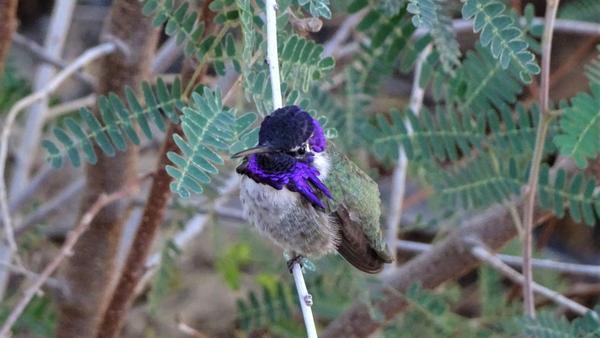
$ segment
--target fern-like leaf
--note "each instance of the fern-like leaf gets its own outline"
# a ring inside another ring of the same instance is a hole
[[[464,87],[464,93],[458,93],[452,97],[457,101],[459,110],[463,112],[484,113],[493,109],[507,109],[517,101],[518,96],[522,91],[523,85],[519,79],[519,71],[515,68],[511,68],[503,70],[501,66],[493,57],[489,51],[478,44],[476,44],[475,50],[468,52],[462,66],[458,69],[457,82],[464,83],[457,86],[458,90]]]
[[[444,205],[450,208],[457,206],[465,209],[486,207],[494,203],[506,201],[520,193],[521,187],[527,184],[528,172],[525,162],[519,161],[514,158],[500,162],[493,159],[488,156],[484,157],[450,171],[442,171],[433,181],[434,188],[439,193],[438,197]],[[597,219],[600,219],[600,193],[593,193],[597,187],[595,179],[585,177],[581,172],[576,175],[568,182],[565,170],[559,170],[554,178],[550,178],[549,167],[544,163],[540,170],[538,185],[538,195],[539,205],[544,209],[552,211],[557,217],[562,218],[567,210],[574,221],[593,225]]]
[[[587,160],[595,158],[600,151],[600,85],[592,85],[591,90],[591,94],[585,93],[580,93],[571,100],[571,106],[564,107],[560,122],[561,129],[560,134],[555,137],[554,141],[559,148],[561,153],[574,159],[578,167],[583,168],[587,167]]]
[[[331,11],[329,7],[331,1],[327,0],[297,0],[298,4],[308,9],[308,10],[313,17],[322,17],[326,19],[331,19]]]
[[[549,312],[542,312],[535,319],[528,317],[523,318],[519,320],[522,326],[524,335],[542,338],[571,338],[575,337],[586,338],[598,337],[600,334],[600,323],[591,312],[570,322],[562,316],[558,318],[553,314]],[[600,307],[594,310],[596,317],[600,312]]]
[[[94,165],[98,160],[93,144],[98,145],[100,150],[107,156],[114,156],[117,150],[122,151],[127,148],[127,139],[134,144],[140,144],[140,139],[135,124],[137,124],[148,139],[153,137],[150,126],[154,125],[164,132],[165,126],[165,119],[162,113],[173,123],[178,123],[178,112],[184,104],[181,100],[181,84],[178,78],[170,88],[159,78],[154,90],[146,81],[142,85],[145,107],[137,99],[132,89],[128,87],[124,88],[127,105],[114,93],[98,98],[98,106],[101,118],[97,118],[91,111],[85,108],[81,109],[79,113],[80,121],[70,117],[64,120],[64,127],[56,127],[53,131],[58,142],[49,140],[43,140],[42,144],[48,153],[47,159],[56,168],[63,166],[63,158],[67,155],[73,165],[78,167],[81,163],[81,150],[86,161]]]
[[[540,68],[537,64],[534,55],[527,50],[528,46],[524,39],[524,34],[520,27],[513,21],[512,17],[506,14],[506,5],[498,0],[467,0],[464,4],[462,10],[463,17],[466,19],[473,19],[474,32],[480,32],[480,41],[483,46],[489,46],[493,56],[498,59],[503,69],[507,69],[509,66],[514,67],[518,70],[521,80],[527,83],[531,82],[532,75],[540,73]]]
[[[220,94],[207,88],[203,88],[202,96],[198,93],[192,93],[192,106],[183,108],[182,122],[182,128],[185,138],[177,134],[172,136],[179,149],[180,153],[170,152],[166,155],[173,164],[166,166],[166,172],[174,178],[170,186],[172,191],[178,193],[181,198],[188,198],[192,192],[199,194],[203,192],[202,185],[211,182],[211,176],[218,173],[217,165],[225,163],[219,153],[219,152],[228,150],[230,144],[234,141],[235,131],[235,117],[232,111],[223,107]]]
[[[557,217],[563,217],[565,208],[569,210],[570,217],[577,222],[582,221],[589,225],[593,225],[596,218],[600,218],[600,193],[594,193],[597,186],[594,178],[587,178],[580,172],[571,179],[567,185],[566,172],[560,169],[552,181],[550,178],[548,165],[543,164],[540,170],[539,186],[538,193],[540,206],[545,209],[552,210]]]
[[[430,31],[434,44],[439,54],[440,60],[445,71],[450,74],[454,75],[454,68],[460,65],[460,59],[461,53],[452,24],[452,19],[447,14],[448,11],[444,1],[440,0],[410,0],[407,8],[408,12],[414,14],[412,21],[416,27],[422,27]]]
[[[600,2],[596,0],[574,0],[576,1],[565,2],[564,5],[562,3],[558,13],[558,17],[562,19],[569,19],[574,20],[595,22],[600,23]]]
[[[600,54],[595,58],[595,59],[585,66],[585,73],[587,77],[589,80],[590,84],[600,86]],[[600,46],[600,45],[598,45],[597,48],[600,53]]]
[[[177,283],[178,272],[176,264],[176,260],[181,252],[173,240],[167,240],[167,241],[161,251],[160,260],[155,276],[152,281],[152,285],[148,297],[148,310],[151,315],[156,315],[159,309],[161,300],[164,299]]]
[[[502,202],[519,193],[521,185],[525,180],[522,173],[515,160],[505,161],[499,164],[495,164],[487,155],[468,164],[450,171],[442,171],[433,183],[435,190],[439,192],[438,198],[443,202],[441,203],[449,208],[460,207],[464,209],[485,207],[495,203]]]
[[[289,318],[293,310],[292,308],[291,291],[288,286],[279,281],[274,289],[263,286],[259,293],[252,291],[249,292],[246,300],[242,299],[237,299],[238,317],[238,322],[241,329],[247,332],[253,329],[260,328],[283,318]]]
[[[198,16],[195,10],[190,7],[187,1],[183,1],[177,8],[175,0],[146,0],[143,9],[144,15],[153,16],[153,24],[156,28],[165,24],[165,34],[175,37],[176,44],[184,46],[184,51],[187,56],[193,56],[198,59],[202,59],[210,52],[214,58],[214,63],[215,69],[219,75],[224,73],[223,57],[231,58],[236,55],[235,44],[232,36],[224,33],[228,29],[228,25],[224,25],[222,29],[223,33],[216,34],[216,36],[205,34],[205,28],[203,22],[198,21]],[[218,8],[224,11],[215,17],[215,22],[222,24],[233,22],[238,19],[238,11],[233,9],[228,11],[222,8],[223,3],[214,1],[222,6]],[[216,10],[215,6],[211,6],[211,10]]]
[[[436,158],[441,161],[450,160],[454,161],[458,159],[460,154],[469,154],[472,149],[482,150],[486,147],[499,147],[517,152],[521,152],[532,147],[538,122],[521,106],[517,106],[517,116],[513,117],[510,110],[502,110],[500,115],[493,111],[486,114],[460,114],[451,111],[445,112],[438,111],[435,115],[425,110],[418,116],[411,112],[407,112],[404,116],[399,111],[392,111],[390,115],[391,123],[383,116],[379,115],[374,125],[366,125],[364,133],[373,147],[374,153],[381,158],[390,158],[396,161],[398,154],[398,147],[402,145],[409,159],[431,159]],[[410,128],[414,129],[411,135],[407,132]]]
[[[282,78],[289,88],[301,89],[304,93],[308,91],[312,82],[322,79],[327,73],[333,69],[335,62],[332,57],[322,57],[323,47],[310,40],[301,37],[297,35],[290,35],[284,42],[279,45],[279,52]]]

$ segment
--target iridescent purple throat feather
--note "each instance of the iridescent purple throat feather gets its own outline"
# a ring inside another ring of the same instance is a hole
[[[322,208],[326,207],[317,194],[320,192],[328,198],[334,199],[327,187],[319,178],[320,172],[311,165],[314,160],[314,156],[307,156],[306,161],[295,161],[293,165],[289,169],[284,172],[268,172],[260,168],[258,157],[263,155],[257,154],[253,154],[248,157],[244,173],[256,182],[269,185],[278,190],[282,189],[285,187],[291,191],[297,192],[309,200],[314,205]],[[326,151],[326,139],[322,128],[316,119],[312,119],[314,129],[313,133],[308,141],[311,151],[316,153],[320,153]]]

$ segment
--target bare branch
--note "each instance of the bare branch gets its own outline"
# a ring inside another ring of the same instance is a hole
[[[57,105],[49,108],[46,114],[47,120],[52,120],[62,116],[67,113],[73,112],[85,107],[91,107],[96,103],[97,97],[93,92],[92,94],[66,102]]]
[[[12,36],[13,43],[24,48],[40,60],[53,66],[59,69],[63,69],[67,67],[67,63],[63,60],[58,57],[48,54],[44,48],[34,41],[16,32]],[[95,78],[89,74],[79,69],[74,75],[74,77],[86,84],[92,87],[96,86],[97,82]]]
[[[165,41],[157,52],[151,66],[151,72],[155,75],[165,72],[183,53],[183,49],[182,45],[178,45],[175,37],[172,37]]]
[[[386,237],[389,248],[393,248],[398,235],[399,227],[402,215],[402,209],[405,192],[406,180],[408,165],[408,160],[404,148],[400,145],[398,161],[394,169],[392,177],[390,202],[389,207],[389,211],[387,217],[387,232]],[[417,60],[414,73],[413,84],[410,99],[409,108],[413,113],[418,115],[422,107],[425,91],[426,90],[419,85],[421,76],[423,64],[432,50],[431,44],[422,51]],[[408,135],[413,135],[413,130],[410,121],[406,118],[405,123],[408,131]],[[395,262],[397,251],[392,249],[392,255]],[[388,265],[385,269],[393,269],[393,265]]]
[[[26,216],[21,223],[18,228],[15,229],[15,236],[19,237],[33,226],[45,218],[52,213],[79,194],[85,186],[85,181],[82,177],[72,182],[68,185],[52,198],[47,201],[40,206],[36,208],[34,212]]]
[[[276,16],[277,5],[276,0],[266,0],[265,5],[267,37],[267,58],[269,69],[272,90],[273,110],[281,108],[283,104],[282,99],[277,41],[277,14]],[[293,262],[292,271],[298,294],[308,338],[317,338],[317,333],[311,307],[312,303],[312,297],[307,291],[302,272],[302,268],[298,262]],[[309,303],[309,297],[311,300]]]
[[[492,253],[482,245],[473,245],[471,252],[475,257],[488,264],[513,281],[524,286],[526,282],[525,277],[507,265],[498,257]],[[596,313],[590,309],[570,299],[555,291],[545,287],[532,281],[531,286],[532,290],[539,294],[543,295],[557,304],[565,307],[580,315],[584,315],[589,312],[597,319],[598,317]]]
[[[8,113],[3,125],[0,137],[0,209],[4,226],[5,238],[8,242],[13,253],[17,251],[17,246],[14,237],[14,233],[9,212],[5,179],[6,161],[8,149],[8,140],[11,128],[18,114],[25,108],[38,101],[46,97],[53,92],[67,79],[77,70],[91,62],[107,54],[113,53],[116,49],[115,43],[107,42],[89,49],[83,53],[66,68],[61,71],[54,77],[41,89],[23,98],[14,104]]]
[[[536,138],[530,169],[526,195],[526,201],[523,211],[523,274],[525,281],[523,285],[524,311],[530,317],[535,318],[535,305],[532,286],[533,280],[533,274],[531,264],[533,242],[532,242],[533,220],[540,166],[542,158],[545,140],[550,121],[548,107],[550,78],[550,63],[553,32],[559,0],[548,0],[547,2],[545,26],[542,41],[542,55],[540,97],[540,104],[541,110],[540,123],[537,129]]]
[[[39,145],[39,141],[45,120],[45,115],[49,102],[48,98],[42,98],[28,108],[24,128],[25,132],[19,135],[19,141],[17,150],[15,156],[13,168],[14,168],[10,183],[10,189],[11,193],[17,193],[24,189],[28,180],[35,156],[32,156]],[[44,44],[44,49],[48,55],[59,58],[62,53],[69,29],[76,2],[75,0],[55,0]],[[40,64],[36,70],[35,77],[33,83],[33,91],[37,91],[44,87],[49,80],[54,76],[56,72],[55,68],[46,64]]]
[[[440,241],[428,251],[414,258],[391,273],[384,276],[384,286],[381,290],[382,294],[368,306],[361,302],[357,302],[343,314],[332,322],[320,337],[365,337],[377,330],[385,322],[378,318],[372,318],[371,314],[374,309],[382,314],[386,320],[390,320],[406,307],[406,303],[397,293],[405,290],[412,285],[418,282],[426,289],[432,289],[449,280],[460,277],[478,265],[478,260],[469,252],[469,248],[465,247],[464,238],[471,236],[478,238],[487,246],[495,250],[499,248],[516,235],[516,228],[512,225],[510,213],[505,206],[495,206],[474,217]],[[540,218],[545,215],[541,212],[537,214]],[[390,287],[396,290],[393,292],[388,291]]]
[[[180,250],[184,250],[188,244],[202,232],[211,218],[210,212],[206,214],[200,214],[195,216],[187,222],[183,229],[174,236],[173,241],[174,245]],[[219,197],[212,202],[210,208],[216,212],[220,208],[229,200],[229,198],[239,190],[239,175],[232,173],[219,190]],[[147,259],[144,267],[145,271],[143,276],[138,283],[134,292],[136,295],[140,294],[155,273],[160,261],[160,252],[156,252]]]
[[[600,278],[600,265],[594,265],[571,263],[564,262],[546,259],[542,259],[532,258],[532,265],[534,268],[547,270],[576,275],[587,276],[595,278]],[[404,240],[396,240],[396,248],[401,251],[414,252],[420,253],[430,251],[433,247],[433,245],[424,243]],[[521,267],[523,264],[523,258],[519,256],[508,255],[504,254],[495,254],[500,260],[510,266],[517,267]]]
[[[10,330],[31,300],[51,275],[67,257],[73,254],[72,249],[82,234],[88,230],[91,222],[97,213],[108,204],[130,195],[135,192],[139,185],[139,181],[137,181],[124,189],[108,195],[102,194],[82,216],[77,226],[71,231],[62,247],[60,251],[46,267],[31,286],[25,290],[22,297],[13,309],[0,330],[0,337],[8,337]]]
[[[0,0],[0,75],[3,73],[5,60],[8,54],[10,48],[11,42],[11,37],[16,29],[17,25],[16,15],[17,11],[18,0]]]
[[[322,55],[325,57],[330,56],[334,56],[340,49],[340,48],[349,37],[353,30],[364,17],[367,13],[369,9],[364,9],[360,11],[347,17],[330,40],[326,42],[324,46],[324,50]]]

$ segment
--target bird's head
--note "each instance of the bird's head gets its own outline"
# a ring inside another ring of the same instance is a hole
[[[331,193],[319,177],[320,173],[314,165],[315,157],[326,150],[326,139],[322,128],[317,120],[311,117],[308,113],[297,106],[291,105],[276,110],[266,117],[261,124],[259,135],[259,142],[257,146],[240,152],[231,157],[245,159],[237,168],[237,172],[249,177],[259,184],[267,184],[279,190],[285,187],[292,191],[298,192],[316,206],[324,208],[324,204],[319,197],[320,193],[332,199]]]

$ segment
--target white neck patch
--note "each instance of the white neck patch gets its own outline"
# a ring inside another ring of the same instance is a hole
[[[320,153],[315,153],[313,163],[314,167],[319,171],[319,179],[323,181],[324,180],[325,180],[329,172],[330,168],[330,162],[326,152],[322,152]]]

